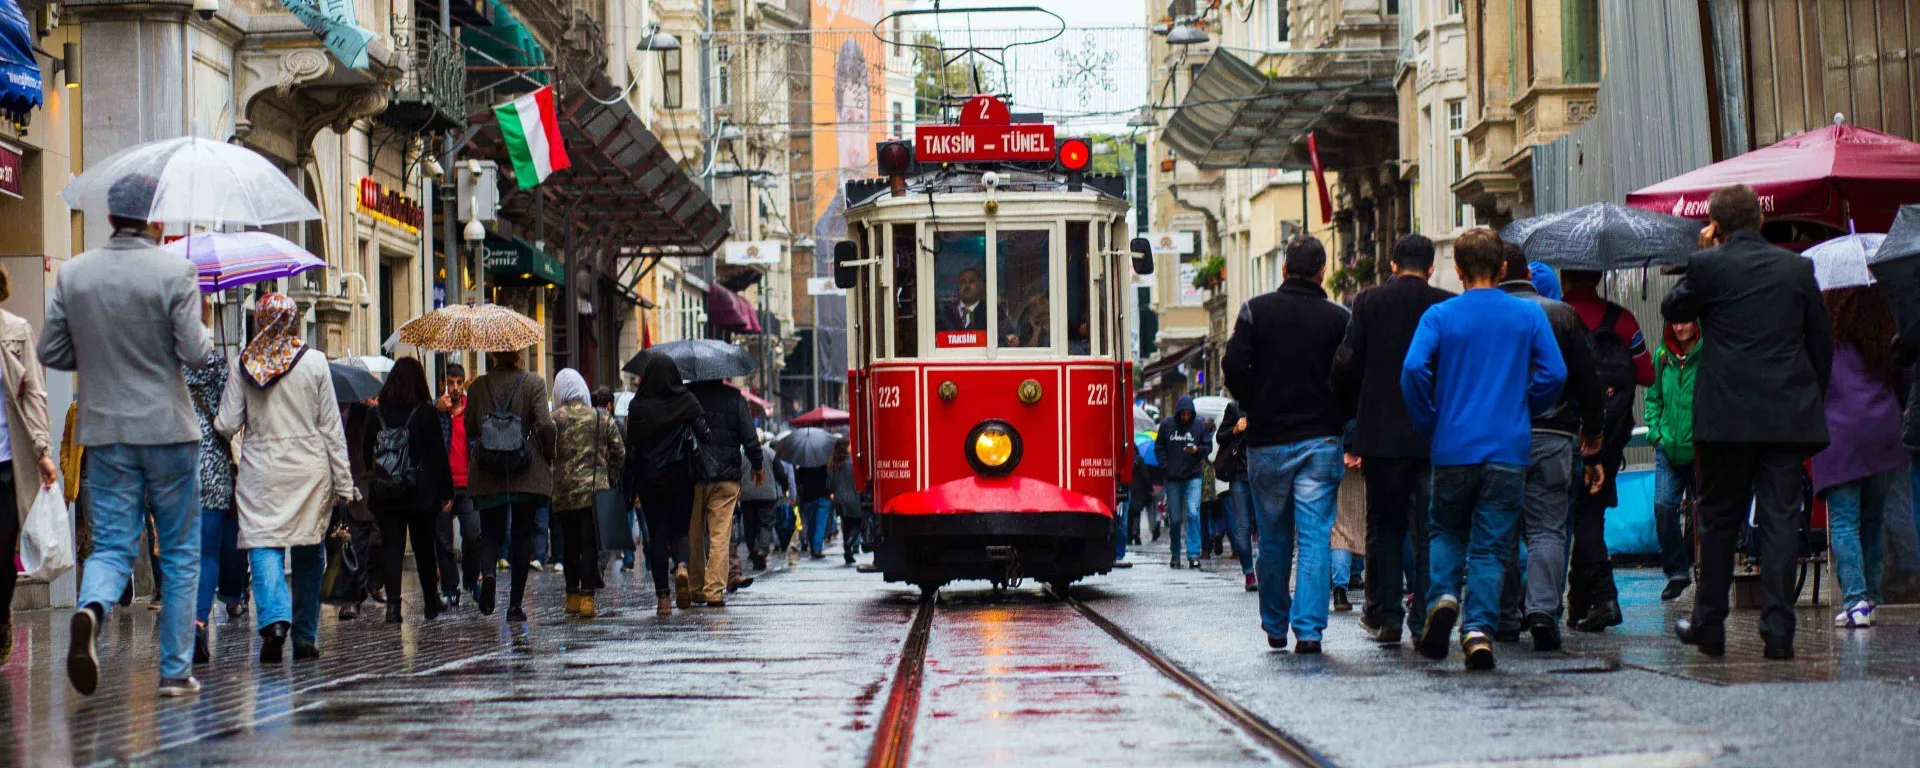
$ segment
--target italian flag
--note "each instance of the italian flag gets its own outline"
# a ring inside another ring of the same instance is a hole
[[[560,132],[552,85],[547,85],[507,103],[494,107],[499,127],[513,164],[519,189],[529,189],[544,181],[554,172],[568,168],[570,164]]]

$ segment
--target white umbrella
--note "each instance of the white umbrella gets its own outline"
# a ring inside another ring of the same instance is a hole
[[[1803,252],[1803,256],[1813,260],[1819,288],[1823,291],[1871,285],[1876,282],[1868,266],[1868,260],[1881,246],[1887,235],[1867,233],[1846,235],[1820,243]]]
[[[374,355],[349,356],[337,362],[341,364],[367,371],[383,379],[391,370],[396,362],[392,359],[384,356]]]
[[[319,219],[320,213],[278,167],[258,153],[238,145],[192,137],[151,142],[124,149],[97,162],[68,184],[61,195],[70,207],[96,217],[108,215],[150,221],[175,223],[198,222],[255,226]],[[153,180],[145,185],[137,181],[142,175]]]

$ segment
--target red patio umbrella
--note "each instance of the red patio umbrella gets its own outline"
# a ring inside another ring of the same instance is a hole
[[[850,414],[846,411],[824,406],[815,409],[790,420],[789,425],[796,427],[819,427],[844,426],[850,423]]]
[[[1706,219],[1708,197],[1718,188],[1736,184],[1750,184],[1761,197],[1763,210],[1770,220],[1789,218],[1817,221],[1848,231],[1850,218],[1859,232],[1886,232],[1902,204],[1920,203],[1920,143],[1849,124],[1838,124],[1796,136],[1757,150],[1685,173],[1627,195],[1627,205],[1697,219]]]

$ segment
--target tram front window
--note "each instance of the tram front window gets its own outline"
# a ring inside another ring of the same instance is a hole
[[[998,292],[1001,307],[1000,340],[1003,348],[1042,348],[1051,346],[1052,329],[1049,286],[1049,248],[1051,232],[1045,230],[1003,230],[996,233]]]
[[[1067,267],[1066,303],[1068,343],[1068,355],[1092,355],[1091,339],[1092,335],[1089,320],[1090,263],[1089,258],[1089,226],[1087,222],[1069,221],[1066,227]]]
[[[940,348],[985,348],[989,323],[987,313],[992,309],[986,298],[986,236],[984,231],[939,232],[933,238],[935,250],[934,264],[936,319],[935,347]]]

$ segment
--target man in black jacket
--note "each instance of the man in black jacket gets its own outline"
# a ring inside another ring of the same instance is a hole
[[[728,576],[734,514],[741,492],[741,483],[731,480],[718,480],[696,485],[689,536],[692,543],[688,578],[694,591],[693,603],[717,607],[724,606],[726,588],[730,586]],[[763,481],[763,456],[747,402],[739,391],[724,381],[692,382],[687,387],[701,403],[710,436],[703,447],[715,465],[717,478],[743,477],[743,460],[752,467],[752,479],[757,484]]]
[[[1330,381],[1335,355],[1348,331],[1349,311],[1330,300],[1322,288],[1328,263],[1323,245],[1306,236],[1288,244],[1283,269],[1285,279],[1277,291],[1253,298],[1241,309],[1223,361],[1223,378],[1244,412],[1248,425],[1244,435],[1248,476],[1259,499],[1254,504],[1260,541],[1256,565],[1262,624],[1271,648],[1284,648],[1289,628],[1294,633],[1296,654],[1319,654],[1329,609],[1331,533],[1336,511],[1337,491],[1344,474],[1340,436],[1352,410],[1336,397]],[[1297,545],[1299,560],[1297,590],[1290,597],[1288,587]]]
[[[1586,327],[1572,306],[1540,295],[1531,279],[1531,269],[1519,246],[1507,243],[1505,280],[1498,287],[1508,294],[1535,302],[1545,313],[1567,369],[1567,380],[1560,403],[1532,418],[1532,436],[1520,532],[1512,544],[1512,558],[1517,560],[1520,538],[1528,544],[1525,567],[1508,567],[1502,597],[1502,622],[1495,639],[1515,641],[1522,627],[1531,634],[1536,651],[1552,651],[1562,646],[1558,623],[1567,574],[1567,529],[1576,477],[1582,477],[1582,488],[1598,488],[1605,469],[1598,461],[1605,424],[1604,395]],[[1586,468],[1581,474],[1574,471],[1577,439],[1579,456],[1592,457],[1578,463]]]
[[[1352,322],[1333,364],[1332,384],[1339,401],[1357,409],[1353,448],[1366,475],[1367,514],[1366,593],[1360,625],[1364,631],[1383,643],[1399,643],[1403,621],[1413,636],[1422,634],[1425,611],[1408,614],[1402,601],[1403,589],[1424,597],[1428,578],[1428,530],[1430,485],[1429,438],[1414,431],[1400,387],[1401,368],[1422,314],[1430,307],[1455,296],[1428,283],[1433,271],[1434,247],[1430,239],[1414,233],[1397,241],[1392,259],[1396,273],[1389,282],[1363,291],[1354,302]],[[1403,562],[1403,543],[1411,537],[1412,562]]]
[[[1751,506],[1755,511],[1760,564],[1761,632],[1766,659],[1788,659],[1793,657],[1795,564],[1804,460],[1829,442],[1823,402],[1831,371],[1833,344],[1831,325],[1809,260],[1768,243],[1758,230],[1763,220],[1759,198],[1751,187],[1738,185],[1719,189],[1708,200],[1710,223],[1702,232],[1702,243],[1714,245],[1691,256],[1682,279],[1663,300],[1662,311],[1668,322],[1700,322],[1702,341],[1695,393],[1694,430],[1701,502],[1700,580],[1692,619],[1676,621],[1676,636],[1710,656],[1723,655],[1735,537]]]

